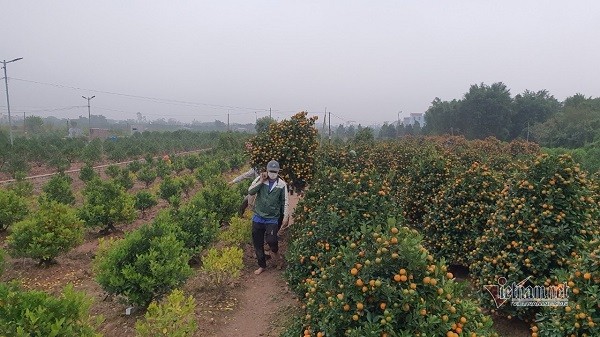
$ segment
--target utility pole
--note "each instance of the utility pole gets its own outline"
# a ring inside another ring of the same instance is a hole
[[[397,138],[399,137],[400,121],[400,115],[402,111],[399,111],[397,115],[397,123],[396,130]]]
[[[227,118],[227,131],[230,131],[230,115],[228,111]]]
[[[23,114],[23,132],[24,136],[26,132],[25,121],[25,116],[26,118],[25,113],[24,111]]]
[[[272,116],[271,107],[269,110],[269,117],[272,118]]]
[[[12,123],[10,110],[9,95],[7,76],[7,71],[6,64],[17,61],[23,59],[21,58],[17,58],[9,61],[4,60],[2,61],[3,65],[4,73],[5,85],[6,91],[7,107],[9,122],[9,129],[11,148],[13,145]]]
[[[329,112],[329,123],[328,121],[329,127],[329,132],[328,130],[329,136],[329,144],[331,144],[331,112]]]
[[[527,136],[526,141],[529,142],[529,120],[527,123]]]
[[[88,104],[88,131],[90,138],[91,136],[91,117],[90,100],[93,99],[95,96],[96,95],[89,97],[82,96],[83,98],[87,100]]]

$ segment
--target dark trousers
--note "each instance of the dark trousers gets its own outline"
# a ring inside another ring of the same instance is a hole
[[[278,252],[278,240],[277,236],[278,228],[278,224],[265,224],[254,222],[252,224],[252,235],[253,243],[258,262],[259,267],[266,268],[266,259],[264,249],[265,239],[271,250],[274,254]]]

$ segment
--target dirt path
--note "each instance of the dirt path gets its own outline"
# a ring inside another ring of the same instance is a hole
[[[286,315],[296,304],[292,297],[292,294],[288,292],[281,271],[271,267],[261,274],[257,276],[252,273],[253,267],[244,277],[240,291],[236,297],[238,301],[238,306],[230,315],[225,317],[222,328],[214,337],[249,336],[256,336],[277,337],[285,327],[283,325]]]
[[[224,317],[222,327],[215,337],[247,336],[256,337],[260,336],[271,337],[277,337],[285,328],[286,320],[297,305],[292,293],[288,291],[283,276],[283,270],[279,270],[269,265],[267,270],[259,275],[254,275],[253,270],[257,268],[256,261],[250,254],[246,254],[245,264],[246,268],[239,287],[234,295],[238,302],[237,306],[228,317]],[[294,194],[290,199],[290,210],[294,210],[299,198]],[[286,242],[280,242],[280,249],[283,254],[287,246]]]

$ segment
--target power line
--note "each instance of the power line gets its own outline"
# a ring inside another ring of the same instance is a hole
[[[247,107],[212,104],[199,102],[186,101],[170,99],[159,98],[147,96],[135,95],[111,91],[92,89],[60,84],[18,78],[8,77],[12,80],[67,89],[74,90],[78,90],[124,97],[134,99],[149,101],[156,103],[174,105],[193,107],[203,106],[215,109],[224,109],[251,110],[247,112],[230,113],[231,116],[256,114],[258,112],[266,112],[270,111],[274,114],[283,115],[290,115],[298,113],[300,111],[307,111],[306,109],[286,110]],[[173,117],[223,117],[227,114],[199,114],[195,113],[183,114],[159,114],[145,113],[143,115]],[[141,111],[127,111],[105,107],[95,107],[102,110],[136,114]],[[39,112],[49,111],[44,109]]]
[[[152,97],[146,96],[128,94],[116,92],[93,89],[84,88],[73,86],[37,81],[17,78],[9,77],[13,80],[44,85],[75,90],[83,90],[98,93],[120,96],[130,98],[153,101],[157,103],[168,104],[195,106],[206,106],[214,108],[229,109],[237,109],[259,111],[268,111],[268,109],[234,106],[221,105],[197,102],[185,101]]]
[[[22,113],[23,112],[31,114],[36,113],[43,113],[47,112],[64,111],[79,108],[86,107],[84,106],[77,106],[55,107],[29,107],[34,109],[24,109],[27,107],[23,106],[22,105],[21,109],[11,109],[11,111],[18,112]],[[5,106],[0,105],[0,107],[4,108]]]

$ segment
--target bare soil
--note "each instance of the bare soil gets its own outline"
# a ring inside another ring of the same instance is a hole
[[[195,296],[197,306],[196,313],[199,329],[195,336],[278,336],[284,327],[280,317],[296,307],[296,302],[288,291],[282,276],[282,271],[275,268],[269,268],[260,275],[254,275],[253,270],[257,267],[252,246],[248,243],[244,248],[244,269],[239,279],[224,287],[218,289],[207,287],[206,281],[198,270],[183,287],[184,293]],[[168,206],[162,199],[159,204],[130,224],[120,226],[117,232],[104,236],[94,231],[87,232],[83,243],[66,254],[57,258],[57,263],[46,267],[39,266],[37,262],[31,259],[18,259],[8,258],[6,270],[0,281],[18,280],[24,288],[42,290],[55,295],[59,295],[67,284],[72,284],[76,290],[82,291],[94,300],[91,310],[92,316],[102,316],[104,319],[98,330],[105,336],[135,336],[135,321],[144,315],[143,311],[135,309],[131,315],[125,315],[128,306],[117,298],[107,295],[95,280],[92,269],[94,256],[100,239],[122,237],[127,233],[152,220],[160,210]],[[73,177],[73,186],[75,191],[80,191],[83,185],[74,172]],[[39,192],[46,178],[32,180],[35,192]],[[5,246],[7,233],[0,233],[0,246]],[[291,196],[291,207],[297,203],[297,196]],[[139,190],[145,187],[137,182],[133,190]],[[189,195],[193,195],[201,188],[197,186]],[[81,195],[77,193],[77,203],[81,204]],[[287,245],[283,241],[281,245],[282,253]]]
[[[186,294],[193,295],[196,301],[196,316],[199,328],[195,336],[212,337],[252,336],[277,337],[284,330],[294,312],[298,312],[298,302],[287,288],[281,270],[271,267],[258,276],[253,273],[257,266],[252,246],[248,243],[244,248],[244,268],[240,278],[221,288],[210,288],[198,269],[182,288]],[[0,281],[19,280],[25,288],[43,290],[53,294],[59,294],[67,283],[71,283],[76,290],[83,291],[94,300],[90,313],[95,316],[102,316],[104,320],[99,329],[106,336],[135,336],[135,321],[144,315],[143,311],[135,311],[130,315],[124,314],[128,306],[117,299],[106,294],[94,279],[92,268],[94,256],[100,239],[108,237],[123,237],[125,233],[134,230],[143,224],[151,221],[160,210],[168,206],[162,199],[158,205],[132,223],[120,227],[118,232],[103,236],[91,231],[86,234],[84,243],[57,259],[58,263],[47,267],[39,267],[37,262],[30,259],[8,259],[6,270]],[[515,319],[511,320],[494,316],[495,328],[501,337],[529,337],[529,324]],[[80,192],[84,185],[78,178],[76,172],[72,172],[74,191],[78,191],[77,196],[77,204],[81,203]],[[39,193],[41,186],[49,178],[33,179],[35,192]],[[457,278],[466,279],[468,275],[468,270],[453,270]],[[293,194],[290,198],[291,207],[295,207],[299,197]],[[0,233],[0,246],[5,246],[5,239],[8,233]],[[143,184],[136,182],[132,192],[144,189]],[[287,242],[280,242],[281,252],[285,252]],[[200,187],[196,187],[189,195],[194,195]],[[105,176],[101,168],[100,175]],[[153,186],[159,183],[158,179]]]

